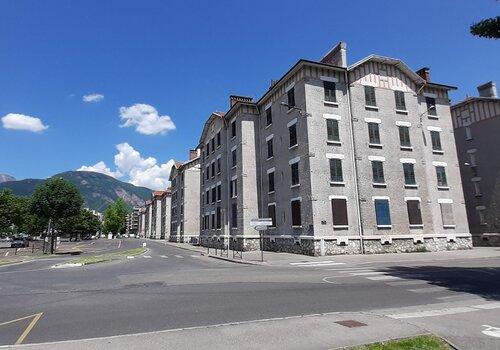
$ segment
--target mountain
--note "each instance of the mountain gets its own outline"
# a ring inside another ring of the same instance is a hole
[[[54,177],[59,177],[67,180],[75,185],[79,190],[85,201],[85,207],[101,212],[103,212],[107,206],[119,198],[121,198],[130,206],[142,205],[144,201],[150,199],[152,190],[144,187],[138,187],[131,184],[120,181],[112,177],[100,173],[84,171],[68,171],[51,176]],[[46,180],[38,179],[24,179],[26,180],[10,181],[0,183],[0,190],[4,188],[9,188],[17,195],[28,196],[32,194],[36,187],[42,184]]]
[[[9,181],[15,181],[16,179],[12,176],[5,174],[0,174],[0,183],[6,182]]]

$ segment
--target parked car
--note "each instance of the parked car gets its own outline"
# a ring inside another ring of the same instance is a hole
[[[25,239],[21,238],[14,238],[12,242],[11,243],[11,248],[20,248],[29,247],[29,241]]]

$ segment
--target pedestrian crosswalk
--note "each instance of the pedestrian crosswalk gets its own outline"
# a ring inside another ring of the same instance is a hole
[[[340,265],[342,265],[346,264],[341,262],[327,261],[318,261],[316,262],[294,262],[290,263],[290,265],[298,267],[322,267]]]

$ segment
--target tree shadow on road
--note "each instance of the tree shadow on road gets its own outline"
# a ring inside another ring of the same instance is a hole
[[[404,266],[394,266],[382,269],[385,274],[409,280],[413,279],[427,281],[429,284],[446,288],[451,291],[474,294],[489,300],[500,300],[500,267],[475,267],[471,268],[457,267],[429,266],[414,266],[410,267]]]

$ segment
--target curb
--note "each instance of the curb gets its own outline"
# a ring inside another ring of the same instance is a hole
[[[247,260],[238,260],[230,258],[220,256],[211,254],[201,253],[202,256],[206,256],[207,257],[221,260],[234,263],[247,265],[262,266],[266,265],[265,263],[255,262],[251,262]]]

